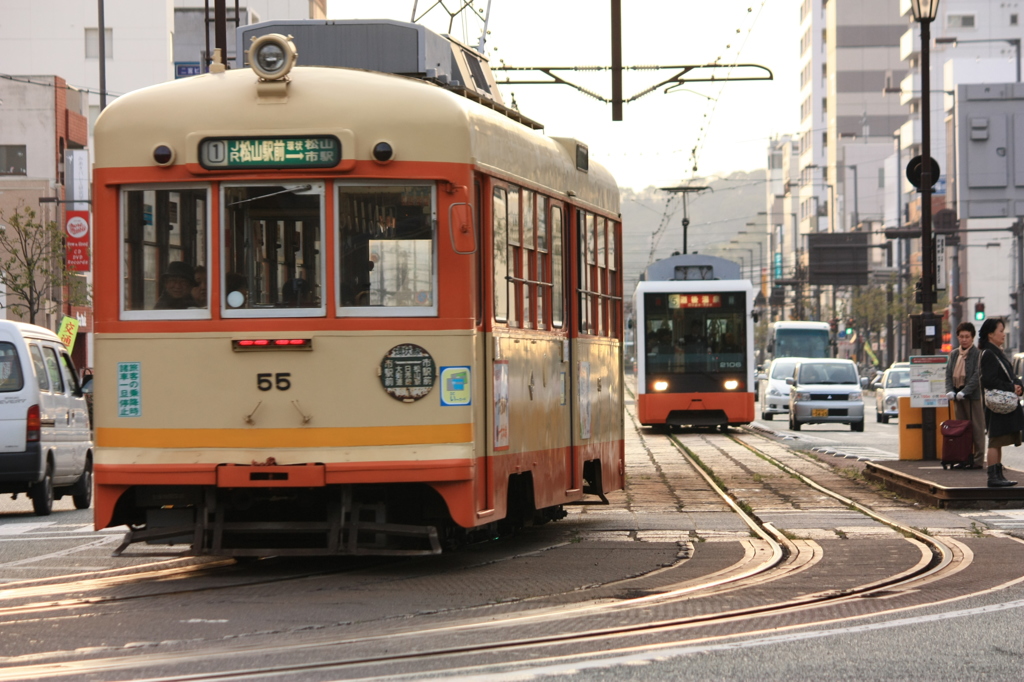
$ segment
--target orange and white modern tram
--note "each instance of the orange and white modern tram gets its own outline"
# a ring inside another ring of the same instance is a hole
[[[616,183],[577,140],[545,137],[530,120],[457,84],[362,69],[294,66],[296,48],[288,36],[269,34],[252,41],[249,68],[225,69],[132,92],[114,101],[97,120],[94,203],[96,216],[95,528],[129,524],[122,550],[133,542],[191,544],[191,553],[220,555],[428,553],[531,521],[562,518],[562,505],[623,487],[621,231]],[[481,56],[452,42],[452,64],[470,59],[489,77]]]
[[[752,301],[756,291],[748,280],[734,279],[710,280],[713,265],[734,265],[726,260],[702,256],[676,256],[667,260],[675,272],[690,274],[702,278],[690,279],[684,274],[677,280],[647,280],[639,282],[634,295],[637,359],[636,384],[638,418],[641,424],[656,426],[717,426],[723,429],[748,423],[754,420],[754,331]]]

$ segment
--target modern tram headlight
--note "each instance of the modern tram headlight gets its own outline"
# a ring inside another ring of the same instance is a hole
[[[739,381],[734,379],[730,379],[725,381],[723,385],[725,390],[729,391],[736,390],[739,386]]]
[[[248,52],[249,63],[254,72],[263,80],[280,80],[286,77],[296,62],[297,56],[297,50],[290,37],[279,34],[268,34],[254,38]]]
[[[664,380],[657,380],[653,383],[653,387],[655,391],[663,391],[667,390],[668,386],[668,382]]]

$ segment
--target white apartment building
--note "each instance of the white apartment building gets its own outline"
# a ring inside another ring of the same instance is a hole
[[[961,229],[996,229],[1009,227],[1012,219],[968,220],[957,205],[956,193],[958,181],[954,173],[956,148],[952,138],[956,104],[954,95],[959,85],[1014,82],[1020,79],[1020,47],[1024,34],[1024,2],[1017,0],[941,0],[935,21],[931,23],[930,81],[931,156],[940,164],[941,176],[935,188],[936,198],[932,208],[950,207],[961,216]],[[985,302],[988,316],[1011,316],[1009,292],[1013,286],[1013,246],[1009,232],[968,233],[964,233],[958,256],[960,271],[960,293],[968,299],[963,308],[963,318],[972,319],[973,304],[979,300]],[[900,10],[906,24],[901,41],[901,57],[908,64],[909,72],[900,85],[900,101],[909,107],[909,117],[899,131],[900,156],[889,161],[892,166],[905,166],[909,159],[921,153],[921,126],[920,25],[913,21],[910,0],[900,0]],[[901,173],[902,193],[900,200],[903,215],[898,215],[895,197],[886,207],[886,225],[895,226],[898,220],[912,225],[920,220],[920,196]],[[1022,347],[1021,339],[1011,339],[1007,346]]]
[[[773,252],[773,258],[781,260],[789,278],[794,276],[798,259],[807,265],[806,235],[813,232],[871,230],[883,219],[886,187],[893,187],[893,178],[887,178],[884,163],[893,153],[893,132],[905,121],[905,114],[897,98],[885,97],[884,89],[895,87],[902,79],[905,66],[899,60],[899,39],[907,26],[899,13],[899,0],[802,0],[800,7],[801,62],[800,129],[793,143],[797,161],[785,172],[778,166],[784,182],[769,191],[766,212],[774,216],[769,226],[775,244],[783,245],[783,253]],[[831,291],[815,290],[812,310],[830,310],[835,299]],[[778,234],[781,224],[796,224],[796,233],[780,241]],[[877,249],[871,251],[871,259],[878,268],[884,264],[884,251]],[[769,151],[770,158],[778,152],[775,141]],[[791,311],[787,300],[786,315]]]

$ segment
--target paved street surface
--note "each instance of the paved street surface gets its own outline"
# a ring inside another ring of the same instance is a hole
[[[268,559],[245,564],[211,559],[165,559],[162,547],[133,547],[131,557],[110,557],[124,529],[92,533],[90,511],[74,511],[69,498],[58,502],[51,517],[35,517],[28,499],[0,499],[0,679],[56,678],[114,680],[233,671],[237,678],[328,680],[355,678],[525,679],[534,676],[620,680],[705,679],[833,680],[946,679],[1018,679],[1024,650],[1024,589],[1024,512],[1015,510],[942,510],[925,507],[871,487],[861,480],[859,459],[797,456],[791,451],[823,446],[894,459],[896,426],[868,422],[862,435],[841,427],[808,427],[793,435],[780,420],[759,425],[797,438],[764,437],[758,429],[726,436],[707,430],[683,430],[672,437],[635,425],[630,402],[627,415],[626,490],[609,495],[610,504],[573,505],[566,520],[526,529],[518,536],[428,558]],[[769,541],[756,535],[695,467],[706,469],[736,503],[776,530],[788,550],[775,559]],[[762,613],[757,609],[821,595],[851,594],[865,586],[892,582],[908,584],[830,605]],[[934,552],[909,534],[912,529],[945,543],[953,552],[944,571],[914,584],[912,573],[924,569]],[[906,529],[902,532],[851,507],[849,501],[867,506]],[[551,638],[546,646],[503,650],[504,642]],[[453,647],[465,653],[418,658],[410,653]],[[793,475],[805,475],[848,501],[836,500]],[[636,630],[651,622],[672,623],[695,619],[693,625]],[[749,615],[718,620],[720,614],[739,609]],[[573,634],[593,631],[604,633],[574,640]],[[358,665],[330,663],[355,659],[366,661]],[[160,567],[163,579],[145,578]]]

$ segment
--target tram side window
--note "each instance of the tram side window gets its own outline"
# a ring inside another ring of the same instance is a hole
[[[509,327],[519,327],[519,312],[522,271],[521,266],[522,259],[520,229],[520,189],[515,187],[510,187],[508,191],[508,237],[509,253],[508,258],[509,278],[507,283],[508,293],[508,318],[507,322]]]
[[[617,337],[621,332],[619,325],[621,295],[618,290],[615,240],[617,236],[616,223],[580,209],[577,213],[577,224],[580,231],[579,242],[580,253],[579,292],[580,317],[579,322],[581,333],[602,336]]]
[[[551,210],[551,251],[552,293],[551,303],[552,313],[552,325],[560,329],[564,323],[564,300],[562,211],[560,206],[553,206]]]
[[[169,189],[125,190],[123,194],[123,277],[124,311],[208,309],[207,294],[207,193],[205,189]]]
[[[389,309],[391,314],[431,315],[436,308],[433,189],[431,185],[345,185],[338,187],[340,299],[342,307]]]
[[[494,320],[503,322],[507,320],[508,298],[507,278],[508,274],[507,213],[507,194],[505,188],[494,188],[492,202],[493,266],[493,292]]]

